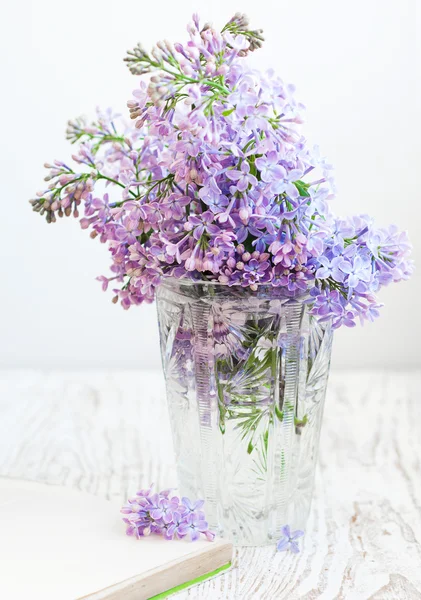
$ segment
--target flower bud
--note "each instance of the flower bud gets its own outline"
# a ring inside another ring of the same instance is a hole
[[[217,75],[223,75],[223,76],[227,74],[229,69],[228,66],[229,65],[224,64],[220,66],[216,72]]]
[[[215,66],[216,66],[214,57],[212,57],[207,60],[205,69],[206,75],[211,75],[213,74],[215,70]]]

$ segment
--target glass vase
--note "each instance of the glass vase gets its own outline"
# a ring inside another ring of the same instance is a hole
[[[295,295],[283,289],[264,284],[255,291],[237,286],[229,287],[221,284],[168,278],[158,287],[157,304],[163,365],[176,460],[180,494],[205,500],[206,515],[210,528],[240,545],[261,545],[273,542],[280,537],[282,527],[287,524],[293,529],[304,529],[310,508],[332,344],[331,322],[321,323],[310,314],[305,294]]]

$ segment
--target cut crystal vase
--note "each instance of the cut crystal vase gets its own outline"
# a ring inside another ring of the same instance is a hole
[[[210,528],[240,545],[261,545],[273,542],[280,537],[281,528],[287,524],[292,528],[304,529],[310,508],[332,344],[331,322],[320,322],[309,313],[306,295],[297,296],[269,285],[259,286],[257,291],[209,282],[198,282],[168,278],[158,288],[157,303],[163,365],[177,467],[180,494],[205,500],[206,515]]]

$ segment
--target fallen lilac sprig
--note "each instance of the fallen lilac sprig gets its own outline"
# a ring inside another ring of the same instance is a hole
[[[290,551],[296,554],[300,552],[300,549],[297,541],[296,540],[304,535],[304,532],[300,530],[297,530],[291,533],[289,525],[285,525],[282,529],[283,537],[281,537],[277,544],[277,551]]]
[[[198,539],[202,533],[209,541],[214,541],[215,535],[209,528],[202,508],[204,501],[200,500],[192,502],[186,497],[180,498],[171,494],[171,490],[165,490],[157,493],[153,491],[153,485],[146,489],[139,490],[134,497],[128,499],[127,503],[120,510],[124,515],[123,520],[126,525],[126,534],[135,537],[147,536],[153,533],[162,535],[169,540],[176,538],[180,539],[189,536],[192,542]]]

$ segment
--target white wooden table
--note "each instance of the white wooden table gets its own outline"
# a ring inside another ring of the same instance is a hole
[[[312,511],[301,554],[275,553],[273,547],[237,550],[235,569],[225,575],[178,595],[178,599],[294,600],[298,599],[399,600],[421,599],[421,371],[406,373],[355,371],[331,373]],[[72,487],[110,498],[124,499],[138,488],[152,482],[163,487],[174,485],[176,481],[162,375],[157,372],[66,372],[8,371],[0,374],[0,476],[29,479]]]

